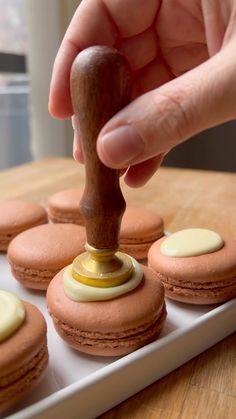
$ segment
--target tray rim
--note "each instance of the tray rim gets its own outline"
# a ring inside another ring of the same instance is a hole
[[[83,419],[93,418],[103,413],[169,373],[226,337],[236,331],[236,298],[234,298],[195,319],[191,325],[187,325],[177,329],[136,351],[116,360],[83,378],[57,391],[37,402],[9,416],[8,419],[48,419],[54,417],[71,419],[78,418],[78,413]],[[157,355],[165,357],[166,363],[157,366],[154,362]],[[111,393],[111,385],[115,385],[116,392]],[[178,357],[173,357],[173,348],[178,353]],[[203,332],[207,332],[205,341],[202,337]],[[99,396],[99,406],[96,402],[96,395]],[[132,379],[134,371],[136,376]]]

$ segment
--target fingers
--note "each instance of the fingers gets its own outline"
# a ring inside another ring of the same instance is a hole
[[[63,40],[55,61],[52,75],[49,99],[49,110],[52,116],[59,118],[65,118],[72,115],[72,107],[70,97],[70,70],[73,62],[79,51],[93,45],[102,45],[115,46],[125,38],[138,35],[147,30],[153,23],[161,0],[149,0],[148,8],[143,0],[128,0],[130,1],[119,0],[83,0],[75,13]],[[130,63],[135,62],[135,67],[141,68],[143,58],[139,54],[139,58],[133,57],[133,49],[138,51],[137,44],[140,44],[139,38],[134,44],[134,48],[130,44],[122,47],[127,50],[127,55],[131,55],[130,59],[127,57]],[[155,44],[154,33],[147,34],[145,38],[151,39],[153,44]],[[146,55],[152,56],[156,46],[152,45]],[[146,57],[144,62],[151,57]]]
[[[136,71],[144,67],[154,60],[157,54],[158,46],[158,41],[156,33],[154,29],[148,29],[148,30],[136,36],[122,40],[117,44],[117,48],[124,54],[128,61],[130,65],[131,71]]]
[[[82,150],[79,134],[77,125],[76,124],[76,119],[74,115],[73,115],[71,119],[72,121],[72,126],[74,131],[73,150],[73,156],[75,160],[81,163],[84,163],[83,151]]]
[[[143,32],[153,25],[156,16],[161,4],[161,0],[148,0],[148,7],[146,2],[142,0],[102,0],[116,25],[119,31],[120,37],[125,38],[129,38],[142,33]]]
[[[81,163],[84,163],[84,159],[82,150],[78,133],[76,131],[74,134],[73,151],[73,156],[75,160]]]
[[[148,181],[158,169],[160,166],[164,157],[164,153],[146,161],[130,167],[127,171],[125,175],[124,180],[128,186],[135,188],[140,187],[146,184]]]
[[[120,112],[106,124],[99,135],[97,147],[98,153],[104,164],[114,168],[121,168],[138,164],[168,151],[173,147],[200,131],[236,117],[236,107],[235,103],[236,91],[236,58],[234,53],[235,45],[231,42],[224,50],[196,68],[176,79],[169,82],[157,89],[145,94],[134,101]]]
[[[164,154],[160,155],[139,164],[132,166],[129,169],[125,168],[120,170],[120,176],[124,175],[124,180],[128,186],[135,188],[142,186],[150,179],[160,166],[164,156]],[[74,128],[74,134],[73,155],[74,159],[80,163],[84,163],[84,159],[80,140],[78,132],[75,127]],[[75,125],[72,123],[73,126]]]
[[[65,35],[55,60],[51,82],[49,98],[49,111],[54,117],[61,118],[65,118],[71,116],[73,112],[70,96],[70,72],[72,64],[79,51],[92,45],[104,45],[112,46],[117,36],[117,30],[114,23],[110,19],[102,0],[83,0],[73,17],[71,22]]]

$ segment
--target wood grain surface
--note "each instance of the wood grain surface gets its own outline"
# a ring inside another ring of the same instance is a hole
[[[236,332],[216,345],[168,375],[127,400],[100,417],[104,419],[122,418],[143,419],[231,419],[236,418]],[[179,169],[161,168],[158,172],[145,187],[137,189],[130,189],[121,181],[123,192],[128,205],[141,206],[158,211],[164,218],[166,230],[173,232],[186,227],[206,227],[214,229],[224,235],[228,235],[236,239],[236,174]],[[13,198],[21,198],[31,200],[46,205],[48,196],[53,193],[62,189],[78,187],[83,188],[84,182],[84,168],[70,159],[47,159],[5,171],[0,173],[0,199]]]

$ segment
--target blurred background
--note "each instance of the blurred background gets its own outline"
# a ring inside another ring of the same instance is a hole
[[[0,170],[15,166],[33,160],[51,156],[72,156],[72,135],[71,121],[61,121],[55,120],[48,115],[47,107],[49,86],[53,62],[64,33],[80,0],[0,0]],[[171,151],[164,161],[163,165],[213,170],[236,171],[236,120],[203,132]]]

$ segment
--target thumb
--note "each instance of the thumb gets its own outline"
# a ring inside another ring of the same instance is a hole
[[[167,152],[172,148],[198,132],[236,117],[236,56],[232,45],[227,45],[224,49],[210,59],[194,69],[156,89],[145,94],[136,99],[116,115],[104,126],[98,138],[97,148],[100,159],[108,166],[114,168],[124,168],[147,160],[153,157]]]

